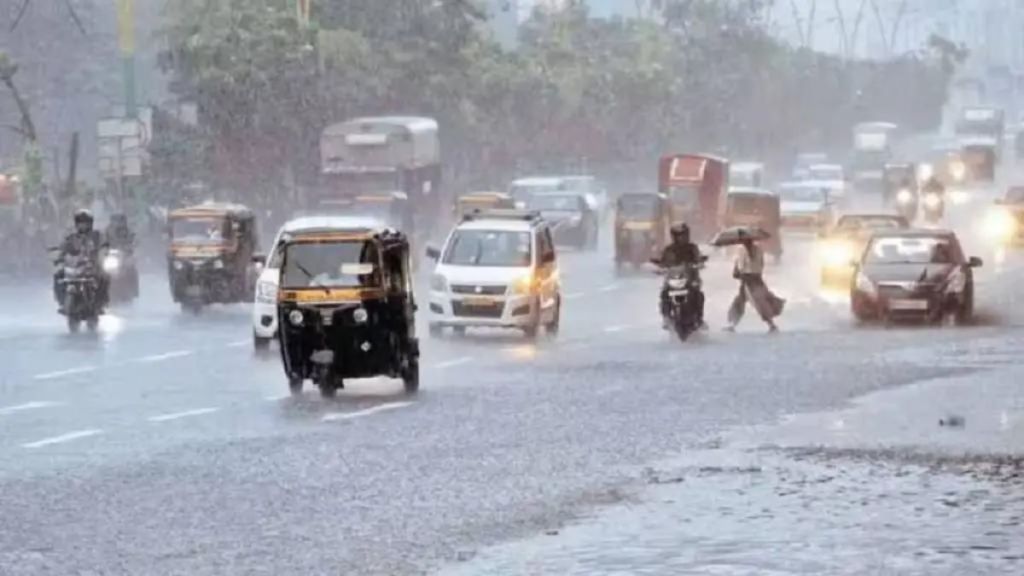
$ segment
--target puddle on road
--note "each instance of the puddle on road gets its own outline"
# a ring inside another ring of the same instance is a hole
[[[918,575],[1024,573],[1024,476],[974,476],[955,470],[882,459],[847,460],[807,454],[795,458],[774,451],[709,450],[650,472],[643,503],[609,509],[597,518],[527,540],[486,550],[468,561],[441,571],[442,576],[517,574],[720,574],[724,575],[819,574],[841,575],[884,574]]]

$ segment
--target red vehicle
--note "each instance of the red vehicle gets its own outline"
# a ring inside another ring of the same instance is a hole
[[[659,191],[668,197],[671,207],[671,218],[673,223],[685,222],[690,225],[694,241],[708,241],[718,230],[726,205],[725,201],[729,183],[729,162],[725,158],[691,153],[662,157],[659,168]]]

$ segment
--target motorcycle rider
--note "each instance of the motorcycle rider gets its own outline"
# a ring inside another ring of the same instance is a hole
[[[105,231],[105,239],[110,248],[119,249],[127,253],[131,253],[135,245],[135,233],[130,229],[126,215],[122,213],[115,213],[110,217],[110,221]]]
[[[685,223],[679,223],[672,226],[670,230],[671,238],[671,243],[665,247],[657,262],[660,267],[665,268],[677,267],[686,264],[698,265],[703,260],[698,246],[690,240],[690,227]],[[668,327],[671,302],[669,298],[667,285],[663,285],[660,297],[660,309],[665,327]],[[704,326],[704,295],[698,289],[696,299],[698,318],[702,327]]]
[[[100,251],[108,246],[106,240],[101,233],[93,229],[94,219],[92,213],[86,209],[80,209],[74,213],[74,231],[65,237],[59,248],[58,263],[63,263],[65,258],[69,256],[84,256],[90,260],[97,275],[98,285],[98,304],[101,310],[107,303],[108,293],[108,282],[102,270],[100,259]],[[57,270],[54,276],[54,294],[59,306],[59,312],[64,314],[64,286],[62,282],[64,271],[62,266],[58,266]]]

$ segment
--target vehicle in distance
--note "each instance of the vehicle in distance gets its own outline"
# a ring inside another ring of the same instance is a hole
[[[892,230],[905,230],[911,228],[910,222],[903,216],[892,214],[845,214],[839,217],[835,225],[820,234],[817,245],[817,252],[820,263],[821,287],[847,289],[852,278],[853,270],[852,262],[861,256],[866,245],[874,233]]]

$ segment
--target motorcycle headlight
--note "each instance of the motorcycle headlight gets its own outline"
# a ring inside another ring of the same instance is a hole
[[[261,281],[257,283],[256,292],[256,301],[262,303],[271,303],[275,302],[277,298],[278,287],[275,282],[265,281]]]
[[[1017,233],[1018,227],[1018,223],[1012,214],[1003,209],[997,209],[989,213],[986,219],[984,228],[985,232],[990,238],[999,239],[1005,239],[1013,237]]]
[[[872,295],[876,294],[876,288],[874,282],[863,273],[863,271],[859,271],[856,277],[855,282],[856,290]]]
[[[111,274],[117,271],[120,267],[120,259],[115,256],[109,255],[104,258],[102,263],[102,267],[105,273]]]
[[[912,192],[908,189],[904,188],[899,190],[896,197],[898,203],[904,205],[912,203],[914,196]]]
[[[430,284],[431,290],[439,292],[447,292],[448,288],[448,284],[447,280],[443,275],[439,274],[434,274],[431,278]]]
[[[212,262],[212,267],[217,270],[223,269],[224,267],[224,263],[221,259],[217,259]]]
[[[180,270],[184,269],[185,265],[184,261],[176,260],[173,262],[173,266],[175,270]]]
[[[304,320],[304,316],[301,310],[292,310],[288,315],[288,319],[290,323],[294,326],[301,326]]]
[[[838,241],[831,241],[822,245],[821,252],[824,263],[826,267],[835,268],[845,267],[849,266],[854,254],[853,248],[848,242]]]
[[[924,201],[925,205],[930,209],[936,209],[940,207],[942,203],[942,200],[939,195],[933,193],[925,194]]]
[[[531,275],[526,275],[515,280],[511,285],[513,294],[528,295],[533,293],[535,286],[535,278]]]
[[[367,322],[369,317],[368,312],[365,308],[360,307],[353,311],[353,320],[358,324],[363,324]]]
[[[667,281],[668,288],[673,289],[682,289],[686,288],[686,280],[682,278],[672,278]]]

